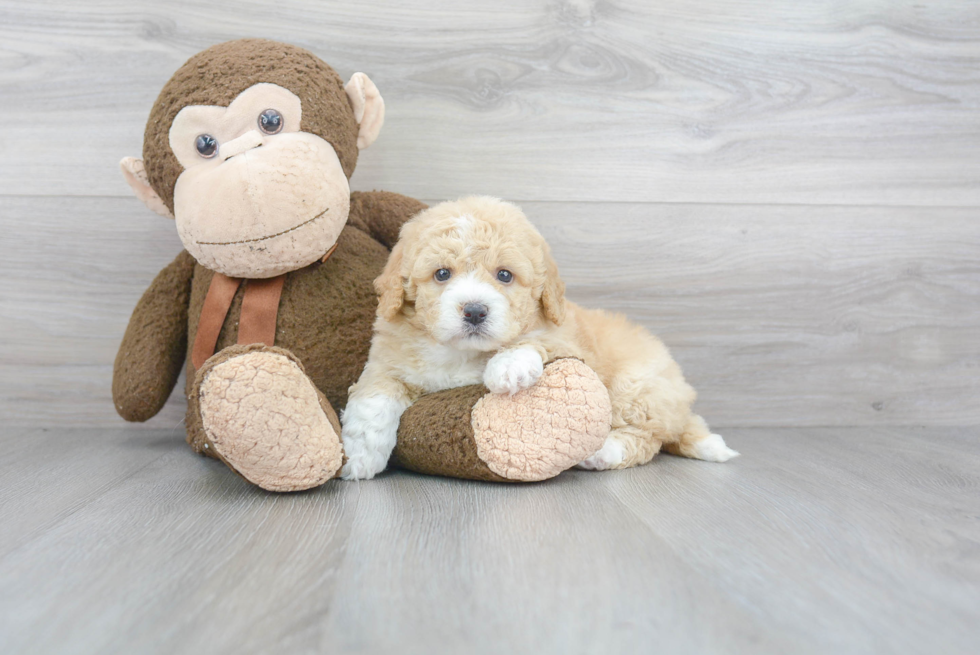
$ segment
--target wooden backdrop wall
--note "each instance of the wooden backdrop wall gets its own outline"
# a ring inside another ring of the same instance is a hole
[[[625,312],[663,337],[700,391],[699,410],[716,426],[976,424],[980,419],[980,7],[974,0],[906,1],[584,0],[284,2],[18,2],[0,1],[0,279],[0,415],[6,425],[120,425],[109,396],[112,361],[130,312],[149,281],[181,248],[172,226],[133,200],[116,167],[120,157],[140,154],[144,120],[163,82],[192,54],[216,42],[253,35],[287,41],[312,49],[344,75],[366,71],[383,91],[389,113],[381,138],[362,157],[352,187],[388,189],[432,201],[478,192],[518,201],[554,245],[572,300]],[[184,404],[178,392],[152,426],[179,426]]]

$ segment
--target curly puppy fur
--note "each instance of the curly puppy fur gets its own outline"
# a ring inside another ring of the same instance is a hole
[[[691,410],[696,394],[661,341],[622,315],[580,307],[564,298],[564,286],[547,243],[517,206],[489,197],[470,197],[432,207],[405,224],[383,274],[374,283],[381,299],[368,364],[358,384],[351,388],[351,400],[344,420],[345,444],[356,468],[362,449],[374,454],[365,471],[382,466],[391,448],[399,414],[423,393],[482,381],[492,392],[513,394],[536,383],[545,362],[562,357],[579,358],[596,372],[608,390],[612,406],[612,429],[602,449],[578,466],[593,470],[626,468],[649,462],[662,447],[675,454],[711,461],[724,461],[738,455]]]

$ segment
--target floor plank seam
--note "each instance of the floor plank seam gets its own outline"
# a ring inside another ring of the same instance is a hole
[[[100,488],[86,499],[66,513],[61,515],[53,522],[26,535],[24,540],[18,543],[4,553],[0,554],[0,563],[4,562],[7,558],[33,543],[49,532],[65,522],[77,513],[103,497],[110,491],[119,486],[152,465],[159,462],[165,458],[173,456],[175,452],[169,452],[160,455],[123,477]]]
[[[719,202],[640,200],[558,200],[521,198],[508,196],[505,200],[518,204],[633,205],[696,206],[768,207],[802,207],[892,209],[918,209],[963,210],[980,209],[980,204],[973,205],[861,203],[832,203],[810,202],[789,203],[749,202]],[[12,199],[107,199],[124,200],[135,198],[125,194],[114,195],[50,194],[13,194],[0,192],[0,197]],[[430,198],[419,198],[426,202],[439,202],[442,200]]]

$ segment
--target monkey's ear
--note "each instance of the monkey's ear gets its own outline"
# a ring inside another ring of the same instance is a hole
[[[149,209],[162,216],[173,219],[175,217],[159,196],[152,188],[149,183],[142,160],[134,157],[126,157],[121,160],[120,165],[124,178],[136,195]]]
[[[401,271],[403,260],[403,244],[399,241],[392,250],[382,274],[374,282],[374,286],[379,298],[378,315],[390,322],[402,308],[405,298],[405,293]]]
[[[385,110],[384,101],[375,85],[366,74],[357,71],[345,86],[345,90],[352,106],[359,128],[357,140],[357,146],[359,150],[365,149],[375,141],[383,125]]]

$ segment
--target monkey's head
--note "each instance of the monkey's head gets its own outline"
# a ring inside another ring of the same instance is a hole
[[[248,39],[216,45],[190,58],[164,86],[150,114],[144,137],[143,159],[127,158],[120,163],[125,178],[141,200],[157,213],[176,219],[176,228],[186,250],[203,266],[232,277],[265,278],[301,268],[321,258],[335,243],[348,218],[350,198],[349,179],[355,167],[358,151],[372,144],[383,124],[384,103],[375,85],[362,73],[355,73],[346,85],[329,65],[302,48],[264,40]]]

